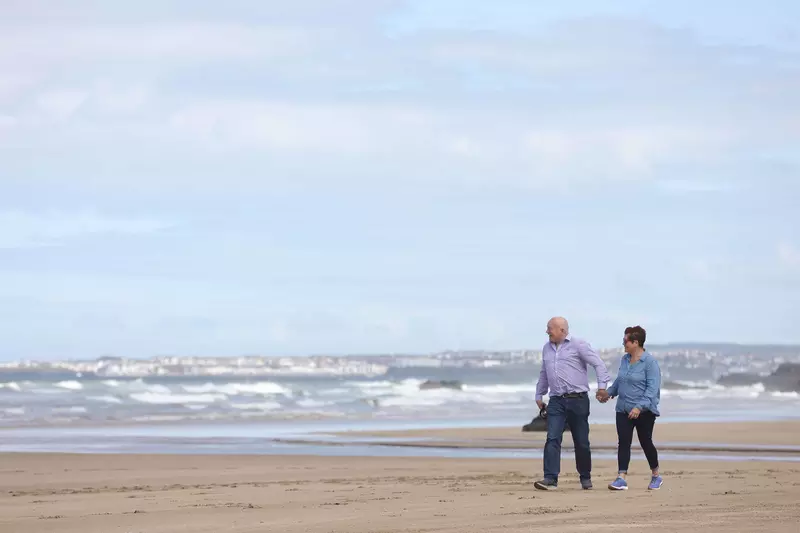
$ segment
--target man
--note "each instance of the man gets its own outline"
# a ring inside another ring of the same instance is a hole
[[[590,406],[588,376],[588,366],[592,366],[597,374],[598,388],[596,395],[598,400],[607,398],[606,386],[611,380],[606,366],[588,342],[570,336],[568,321],[562,317],[554,317],[547,324],[548,343],[543,346],[542,366],[535,396],[536,402],[540,409],[544,406],[542,397],[549,392],[551,401],[547,407],[547,435],[543,462],[544,478],[533,485],[539,490],[553,490],[557,488],[560,469],[562,435],[565,429],[565,423],[569,424],[575,448],[576,465],[582,488],[591,490],[591,455],[589,439],[589,420]]]

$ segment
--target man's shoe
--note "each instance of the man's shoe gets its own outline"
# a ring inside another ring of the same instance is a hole
[[[627,490],[628,486],[626,480],[620,477],[619,477],[607,486],[611,490]]]
[[[659,476],[652,476],[650,483],[648,487],[648,490],[658,490],[660,489],[662,484],[663,484],[663,479]]]
[[[553,490],[557,489],[557,481],[552,479],[545,478],[545,479],[535,482],[534,485],[535,488],[541,490]]]
[[[592,483],[590,479],[581,479],[580,482],[583,490],[589,490],[593,488],[593,487]]]

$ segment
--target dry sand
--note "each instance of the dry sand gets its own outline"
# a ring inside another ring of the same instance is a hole
[[[790,532],[800,532],[800,463],[689,461],[663,463],[664,488],[656,492],[645,491],[649,473],[640,453],[633,456],[629,492],[610,492],[604,487],[615,473],[614,461],[596,461],[594,469],[595,491],[580,490],[571,454],[564,454],[562,480],[558,492],[537,492],[531,484],[541,473],[540,453],[532,452],[531,459],[346,458],[302,456],[217,456],[18,454],[0,454],[0,533],[227,532],[295,532],[328,533],[449,532],[453,533],[557,531],[561,532],[637,530],[642,527],[656,527],[665,532]],[[799,444],[796,422],[783,431],[758,424],[704,425],[704,429],[675,429],[675,433],[708,442],[742,441],[763,444]]]

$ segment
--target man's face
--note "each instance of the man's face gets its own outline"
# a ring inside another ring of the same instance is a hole
[[[549,338],[550,342],[555,343],[559,343],[563,341],[566,337],[566,333],[562,326],[555,322],[548,322],[546,332]]]

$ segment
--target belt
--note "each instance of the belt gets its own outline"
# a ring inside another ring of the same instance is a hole
[[[587,397],[589,393],[583,392],[569,392],[555,397],[568,398],[580,398]]]

